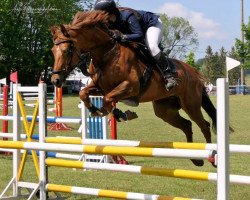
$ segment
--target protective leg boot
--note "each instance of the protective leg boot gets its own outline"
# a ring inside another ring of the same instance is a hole
[[[167,91],[168,91],[178,84],[174,76],[176,73],[177,72],[175,67],[174,64],[170,63],[172,62],[168,60],[163,53],[164,52],[160,52],[155,56],[154,57],[157,63],[159,69],[165,81],[165,87]]]

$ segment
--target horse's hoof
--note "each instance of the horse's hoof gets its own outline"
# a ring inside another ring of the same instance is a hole
[[[107,110],[102,107],[103,108],[99,108],[101,109],[97,111],[100,116],[107,116],[109,113]]]
[[[212,166],[215,168],[217,168],[217,165],[213,162],[211,162]]]
[[[217,154],[217,151],[213,150],[212,154],[208,159],[208,160],[213,166],[213,167],[217,168],[217,166],[215,160],[217,158],[215,158]]]
[[[204,165],[204,161],[203,160],[199,160],[191,159],[191,160],[195,166],[199,166],[199,167]]]
[[[126,116],[127,114],[127,120],[132,120],[138,118],[138,114],[137,116],[136,112],[133,112],[129,110],[128,110],[126,111],[125,112]]]
[[[105,116],[109,114],[104,108],[99,108],[101,109],[94,107],[96,106],[92,106],[91,109],[89,109],[91,117],[101,117]]]
[[[125,121],[129,120],[127,118],[127,114],[122,112],[122,111],[116,108],[112,111],[114,118],[115,118],[117,122]]]
[[[98,114],[97,111],[101,112],[100,111],[97,107],[96,107],[92,105],[89,107],[88,108],[88,109],[91,114],[91,117],[93,115],[94,116]]]

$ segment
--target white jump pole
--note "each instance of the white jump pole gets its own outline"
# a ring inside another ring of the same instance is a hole
[[[229,198],[229,140],[229,105],[228,83],[225,78],[219,78],[221,79],[217,79],[217,200],[228,200]]]
[[[20,122],[21,124],[20,117],[20,110],[19,108],[17,95],[18,93],[18,84],[14,84],[12,88],[13,88],[13,127],[13,141],[20,141]],[[15,180],[13,183],[13,197],[18,197],[20,194],[18,190],[18,174],[20,163],[20,150],[18,149],[14,149],[13,152],[13,178],[15,178]]]
[[[39,87],[39,143],[44,144],[45,142],[45,138],[47,135],[47,123],[46,119],[47,115],[46,100],[47,89],[46,88],[46,84],[40,83],[38,87]],[[39,153],[40,173],[40,199],[42,199],[46,200],[47,198],[46,186],[47,182],[47,168],[45,163],[46,155],[45,151],[40,151]]]

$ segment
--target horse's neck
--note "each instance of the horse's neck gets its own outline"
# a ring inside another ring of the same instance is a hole
[[[119,52],[119,44],[118,44],[115,42],[110,40],[105,43],[94,49],[90,52],[91,56],[91,57],[93,60],[94,65],[103,65],[107,62],[111,62],[109,61],[114,58]]]

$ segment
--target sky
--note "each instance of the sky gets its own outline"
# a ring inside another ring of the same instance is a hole
[[[228,51],[230,51],[231,47],[234,46],[236,38],[241,39],[241,0],[119,0],[120,5],[125,7],[129,7],[140,10],[144,10],[153,12],[158,13],[164,13],[171,17],[175,16],[180,17],[187,19],[194,28],[196,33],[198,34],[199,46],[195,52],[196,59],[203,58],[205,55],[206,48],[210,45],[215,53],[217,51],[223,47]],[[250,0],[244,0],[244,21],[246,24],[249,22],[250,12]]]

